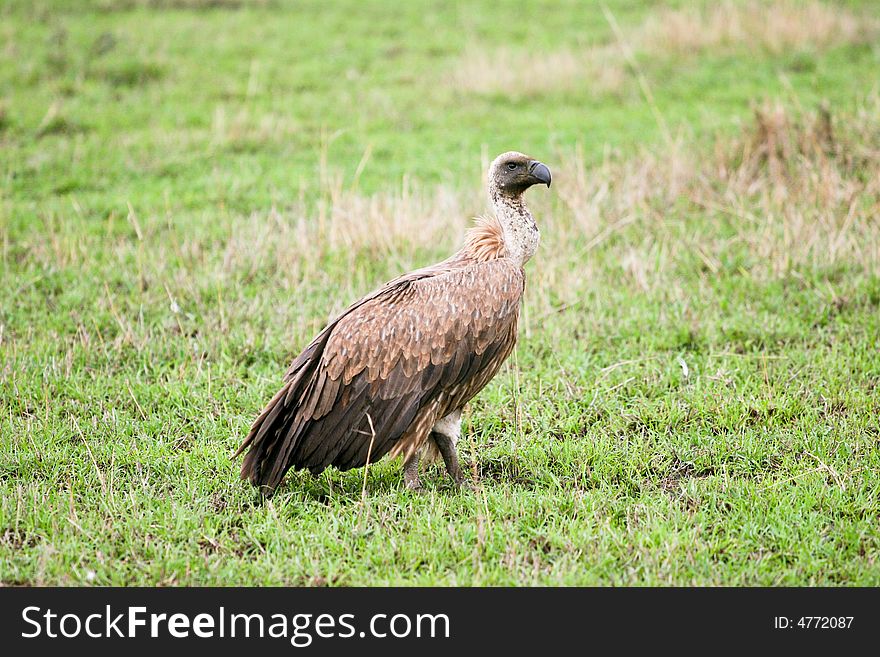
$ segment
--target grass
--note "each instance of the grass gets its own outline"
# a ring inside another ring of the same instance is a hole
[[[211,2],[6,2],[0,11],[0,583],[7,584],[551,585],[566,584],[879,585],[880,581],[880,344],[880,103],[875,75],[880,46],[869,3],[774,3],[771,21],[753,21],[756,3],[691,6],[609,1],[618,36],[600,8],[572,2],[502,4]],[[544,240],[530,265],[520,344],[505,369],[468,408],[463,449],[478,490],[455,492],[438,469],[423,476],[426,494],[405,492],[398,463],[379,462],[365,473],[290,474],[275,498],[262,504],[229,457],[298,349],[334,314],[385,279],[445,256],[459,244],[470,217],[484,210],[482,172],[489,157],[513,147],[548,162],[555,185],[529,194]],[[593,85],[597,60],[611,68]]]

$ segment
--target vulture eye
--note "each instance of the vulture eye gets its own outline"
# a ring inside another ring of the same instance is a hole
[[[517,169],[518,165],[517,163],[513,162],[508,162],[507,165],[508,170],[513,171]]]

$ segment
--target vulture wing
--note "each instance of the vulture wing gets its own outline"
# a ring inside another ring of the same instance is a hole
[[[389,452],[410,454],[424,443],[435,421],[466,403],[492,378],[515,345],[519,305],[524,288],[523,269],[505,258],[479,262],[471,259],[451,260],[395,279],[350,307],[322,331],[293,362],[285,377],[285,384],[258,417],[238,452],[250,447],[242,465],[242,477],[274,490],[290,467],[318,473],[330,465],[345,470],[376,461]]]

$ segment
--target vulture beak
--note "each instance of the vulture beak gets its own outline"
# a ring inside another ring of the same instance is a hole
[[[529,172],[536,183],[538,182],[546,184],[549,189],[551,183],[551,174],[549,168],[539,161],[531,161],[529,164]]]

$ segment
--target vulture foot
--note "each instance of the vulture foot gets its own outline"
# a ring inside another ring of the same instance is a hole
[[[421,484],[418,471],[419,461],[419,457],[417,453],[414,453],[404,464],[404,477],[406,489],[412,491],[423,491]]]

